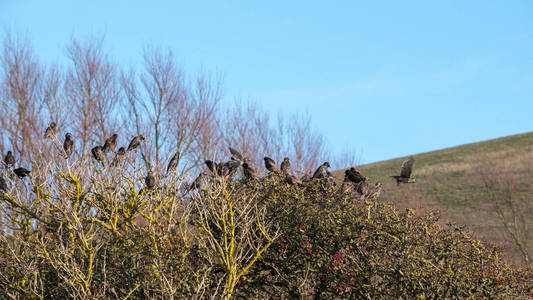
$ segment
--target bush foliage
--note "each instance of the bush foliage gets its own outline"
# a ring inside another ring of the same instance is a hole
[[[459,227],[440,228],[437,224],[438,215],[415,216],[412,210],[400,212],[370,195],[346,194],[324,180],[315,180],[300,186],[288,185],[283,174],[273,174],[258,181],[232,180],[216,177],[206,177],[200,190],[189,190],[188,178],[175,175],[157,176],[157,187],[151,191],[144,187],[144,176],[130,166],[115,169],[83,162],[51,164],[34,171],[31,179],[7,178],[9,190],[0,194],[2,223],[0,250],[0,293],[14,299],[51,299],[148,298],[161,299],[184,298],[355,298],[360,299],[527,298],[532,294],[530,272],[510,268],[500,259],[498,250],[475,239]]]

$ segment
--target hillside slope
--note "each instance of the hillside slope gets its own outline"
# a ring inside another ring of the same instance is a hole
[[[533,182],[533,133],[526,133],[414,155],[416,161],[413,170],[413,176],[417,179],[415,184],[397,186],[391,175],[397,175],[405,157],[358,166],[363,174],[369,178],[372,183],[379,181],[383,183],[384,187],[381,199],[401,206],[415,208],[420,210],[437,209],[441,212],[443,223],[452,222],[463,225],[475,233],[477,237],[501,245],[514,263],[523,263],[521,255],[511,237],[504,227],[498,212],[502,212],[508,229],[522,235],[522,239],[529,241],[533,240],[533,234],[528,232],[531,216],[533,207]],[[526,220],[519,220],[516,224],[513,217],[519,211]],[[343,178],[343,170],[338,170],[333,173],[338,178]],[[515,205],[511,206],[505,200],[520,201],[520,206]],[[525,246],[533,254],[533,244]],[[510,208],[515,208],[514,214]]]

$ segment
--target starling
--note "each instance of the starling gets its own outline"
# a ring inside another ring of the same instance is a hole
[[[245,161],[244,160],[244,156],[243,158],[242,154],[235,149],[231,147],[229,147],[229,149],[231,156],[231,160]]]
[[[284,174],[288,174],[288,172],[290,168],[290,162],[288,157],[285,157],[282,163],[281,164],[280,169],[281,167],[281,172],[286,173]]]
[[[126,153],[125,149],[124,147],[120,147],[115,155],[115,157],[112,163],[112,166],[117,166],[121,161],[123,157]]]
[[[7,192],[7,184],[5,180],[1,175],[0,177],[0,192]]]
[[[71,135],[70,133],[66,133],[65,138],[63,145],[64,153],[65,151],[66,158],[69,158],[73,151],[74,145],[74,143],[72,139],[71,140]]]
[[[367,179],[367,178],[362,175],[355,167],[351,167],[350,169],[345,170],[345,176],[344,180],[346,181],[350,181],[354,183],[357,183],[368,180]]]
[[[302,181],[295,176],[290,174],[287,174],[286,177],[286,182],[291,185],[297,185],[295,184],[301,185],[303,184]]]
[[[4,165],[5,163],[6,167],[12,166],[16,163],[15,162],[14,156],[13,156],[11,151],[7,151],[7,153],[4,158]]]
[[[264,159],[265,167],[268,171],[273,172],[279,173],[279,169],[274,160],[270,158],[265,156]]]
[[[44,136],[44,138],[53,138],[53,137],[55,134],[56,124],[55,122],[51,122],[45,131]]]
[[[134,137],[131,141],[127,149],[127,151],[130,151],[136,149],[145,138],[143,135],[139,135],[135,137]]]
[[[118,136],[115,132],[112,136],[106,139],[102,150],[104,154],[108,153],[110,151],[114,151],[116,147],[117,143],[116,142]]]
[[[205,160],[205,163],[209,170],[215,175],[217,175],[218,174],[217,169],[218,164],[217,164],[214,162],[210,160]]]
[[[156,183],[155,177],[153,175],[152,171],[150,170],[145,178],[145,183],[147,188],[149,189],[153,189],[155,187]]]
[[[412,168],[415,161],[413,157],[408,158],[410,159],[405,160],[402,164],[400,172],[400,176],[389,176],[396,179],[398,185],[401,183],[414,183],[416,179],[412,178],[411,179]]]
[[[218,175],[224,177],[232,177],[241,165],[242,163],[241,161],[233,160],[227,161],[229,162],[219,164],[217,171],[218,171]]]
[[[192,184],[190,185],[189,190],[192,190],[200,188],[204,177],[205,175],[204,173],[200,173],[198,177],[194,180]]]
[[[255,170],[248,165],[248,163],[243,163],[242,165],[245,178],[249,179],[250,180],[259,180],[259,177]]]
[[[314,173],[312,177],[312,179],[325,178],[326,176],[328,171],[327,170],[328,166],[329,168],[330,166],[329,162],[324,162]],[[326,175],[324,175],[325,173]]]
[[[103,147],[101,146],[96,146],[90,150],[93,156],[93,158],[103,164],[104,164],[104,156]]]
[[[23,178],[29,175],[31,171],[24,168],[22,167],[20,167],[16,169],[15,168],[14,172],[18,177],[22,179]]]
[[[169,163],[167,167],[167,175],[170,171],[174,171],[177,168],[180,157],[180,156],[179,152],[176,152],[169,162]]]

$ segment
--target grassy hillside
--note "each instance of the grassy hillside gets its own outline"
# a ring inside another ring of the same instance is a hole
[[[443,223],[452,222],[465,225],[480,238],[499,244],[504,248],[513,262],[520,263],[521,259],[515,244],[506,231],[497,213],[498,203],[506,218],[512,219],[508,207],[500,200],[509,199],[520,202],[525,205],[513,208],[526,214],[533,206],[528,204],[533,201],[533,133],[527,133],[430,152],[413,155],[416,160],[412,175],[417,179],[415,184],[397,186],[391,175],[397,175],[405,157],[359,166],[360,171],[373,182],[379,181],[384,184],[382,199],[387,202],[393,202],[401,206],[413,207],[420,210],[435,209],[440,210]],[[526,232],[523,239],[532,240],[533,234]],[[333,172],[338,178],[342,178],[343,170]],[[507,223],[509,228],[513,230],[522,227]],[[525,220],[524,228],[531,225]],[[533,254],[533,249],[528,250]]]

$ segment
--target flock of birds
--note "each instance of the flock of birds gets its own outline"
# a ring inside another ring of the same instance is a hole
[[[225,178],[230,178],[241,168],[245,180],[260,181],[258,173],[251,167],[249,161],[236,149],[229,147],[231,157],[230,161],[217,163],[211,160],[204,160],[209,172],[201,172],[197,178],[190,184],[189,191],[200,188],[205,178],[210,175]],[[284,174],[288,185],[302,185],[308,181],[323,179],[335,186],[334,178],[329,171],[330,163],[326,162],[319,166],[312,175],[306,175],[300,178],[290,173],[291,164],[289,158],[285,157],[279,167],[272,158],[264,156],[264,165],[270,174]],[[354,166],[346,170],[341,188],[343,191],[354,190],[361,194],[368,192],[367,178],[360,173]],[[115,151],[118,135],[115,133],[105,140],[103,146],[97,145],[91,149],[92,158],[104,166],[107,153]],[[135,150],[146,138],[142,135],[138,135],[131,140],[127,148],[121,146],[117,151],[110,165],[115,166],[119,164],[127,152]],[[395,178],[398,185],[402,183],[414,183],[415,179],[411,177],[414,161],[412,157],[404,161],[400,169],[400,176],[389,176]],[[62,151],[64,156],[67,160],[74,151],[74,142],[70,133],[66,133]],[[45,131],[44,138],[53,140],[56,136],[56,122],[51,122]],[[7,151],[3,161],[5,168],[15,168],[15,159],[11,151]],[[177,169],[180,156],[177,151],[169,162],[167,168],[167,174]],[[153,189],[156,185],[156,179],[150,169],[145,179],[146,189]],[[21,179],[29,175],[31,171],[22,167],[13,169],[14,174]],[[7,192],[7,185],[5,179],[0,175],[0,191]],[[371,193],[377,196],[381,190],[382,184],[378,182]]]

